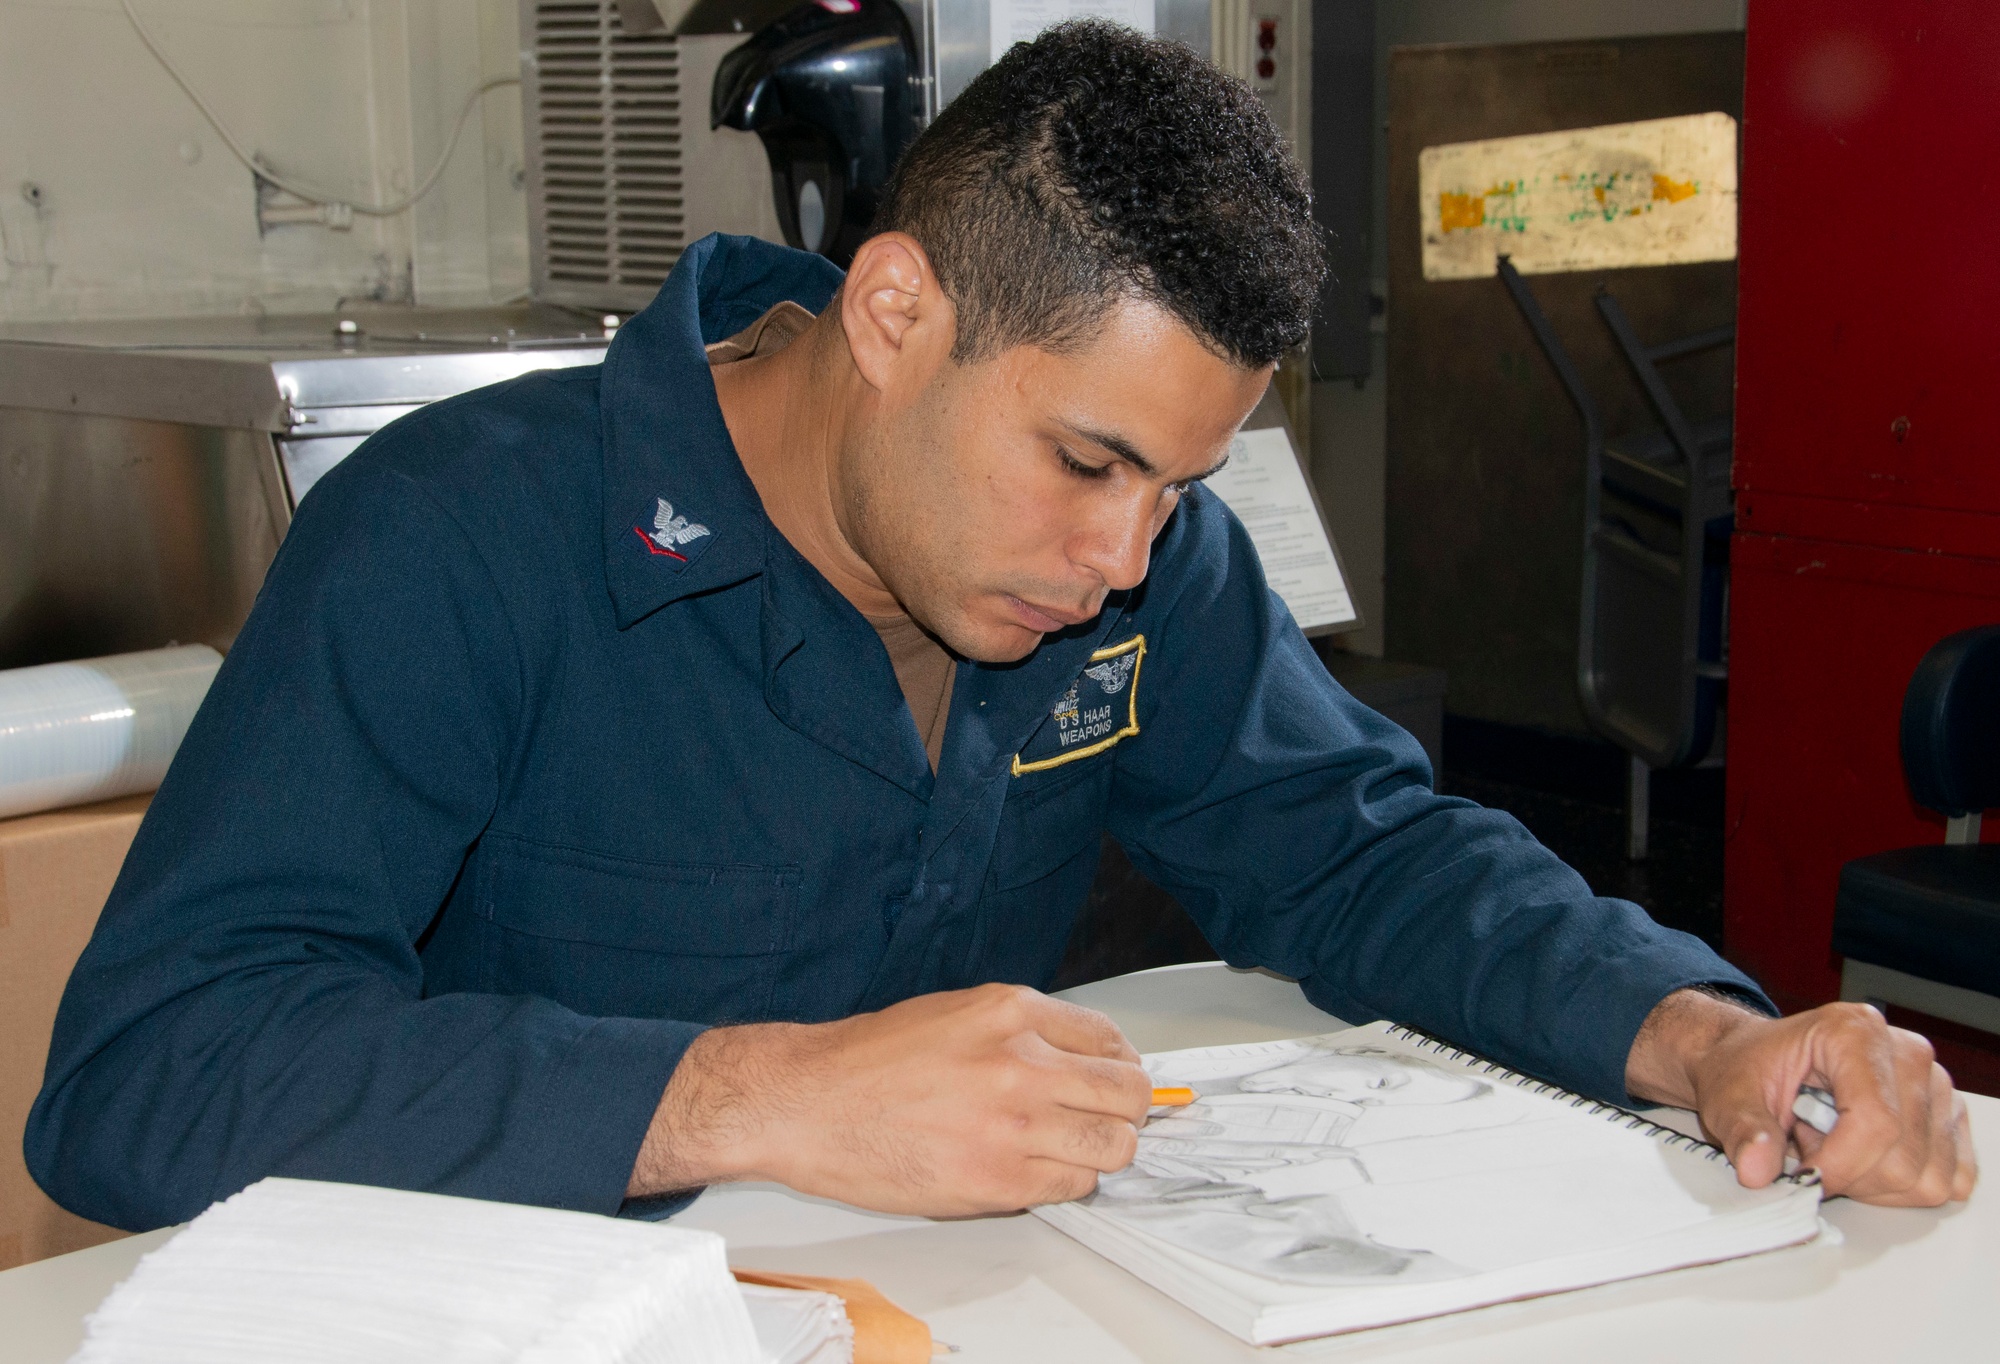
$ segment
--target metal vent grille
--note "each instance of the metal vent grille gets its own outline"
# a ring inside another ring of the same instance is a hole
[[[597,306],[639,307],[656,292],[686,245],[681,125],[681,73],[676,42],[663,31],[629,36],[620,25],[616,0],[530,0],[524,7],[530,50],[528,101],[531,252],[537,294],[551,301]]]

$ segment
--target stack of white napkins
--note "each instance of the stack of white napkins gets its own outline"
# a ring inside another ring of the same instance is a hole
[[[76,1364],[251,1364],[367,1361],[387,1364],[766,1364],[744,1297],[728,1272],[723,1239],[713,1233],[587,1214],[359,1186],[273,1178],[212,1207],[140,1264],[89,1319]]]

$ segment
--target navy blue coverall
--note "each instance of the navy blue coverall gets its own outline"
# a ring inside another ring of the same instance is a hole
[[[819,312],[840,281],[823,259],[744,239],[708,238],[689,249],[653,304],[620,331],[601,366],[544,372],[429,406],[391,425],[327,476],[306,500],[148,816],[64,997],[26,1145],[31,1172],[64,1206],[133,1230],[174,1222],[268,1174],[324,1178],[614,1213],[667,1078],[705,1024],[766,1019],[830,1020],[933,990],[1052,979],[1107,831],[1185,905],[1223,958],[1299,977],[1309,1000],[1348,1019],[1393,1016],[1590,1094],[1621,1100],[1626,1053],[1645,1014],[1672,989],[1707,982],[1761,1001],[1752,984],[1693,938],[1657,927],[1633,904],[1600,898],[1508,816],[1436,794],[1420,746],[1338,688],[1268,588],[1245,531],[1213,494],[1191,489],[1156,542],[1149,579],[1015,665],[960,664],[935,777],[878,635],[770,524],[729,440],[703,350],[787,298]]]

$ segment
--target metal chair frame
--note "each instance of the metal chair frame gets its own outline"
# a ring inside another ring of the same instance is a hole
[[[1651,769],[1699,763],[1712,743],[1715,696],[1703,697],[1703,684],[1716,689],[1726,678],[1726,598],[1708,600],[1718,564],[1726,563],[1726,546],[1711,552],[1709,541],[1726,533],[1731,506],[1726,438],[1690,422],[1664,383],[1658,367],[1663,363],[1733,343],[1733,325],[1650,346],[1642,343],[1615,297],[1600,288],[1595,304],[1661,423],[1679,466],[1640,456],[1641,441],[1631,451],[1609,448],[1598,406],[1531,290],[1506,255],[1499,257],[1497,272],[1575,407],[1584,425],[1586,466],[1582,598],[1579,623],[1577,684],[1581,706],[1592,728],[1628,751],[1628,857],[1646,857]],[[1677,723],[1669,733],[1643,723],[1620,707],[1600,664],[1599,623],[1603,559],[1608,558],[1670,586],[1680,594],[1680,673],[1684,679]],[[1620,497],[1679,520],[1679,557],[1645,544],[1629,522],[1606,514],[1606,486]],[[1714,590],[1726,595],[1726,578]]]

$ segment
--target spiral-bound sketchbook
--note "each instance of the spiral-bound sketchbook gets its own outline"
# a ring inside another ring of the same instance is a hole
[[[1812,1239],[1819,1231],[1817,1178],[1787,1176],[1764,1190],[1744,1190],[1720,1150],[1633,1114],[1522,1076],[1412,1030],[1378,1023],[1320,1037],[1159,1053],[1144,1058],[1155,1085],[1191,1086],[1199,1097],[1185,1109],[1157,1110],[1140,1135],[1137,1159],[1084,1200],[1034,1209],[1038,1216],[1246,1341],[1262,1345],[1391,1324],[1772,1250]]]

